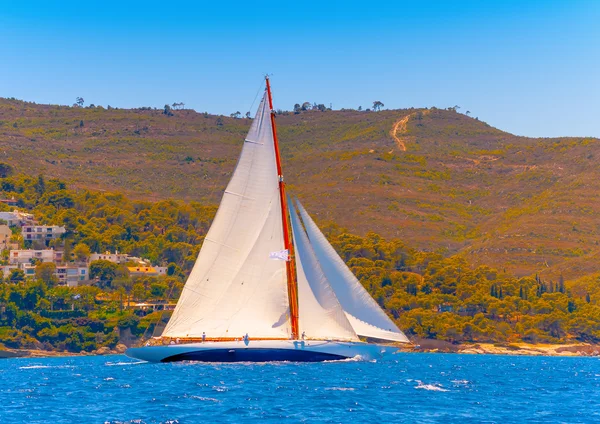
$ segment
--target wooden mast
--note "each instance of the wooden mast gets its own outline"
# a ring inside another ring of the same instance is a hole
[[[276,129],[275,114],[273,106],[269,77],[265,76],[269,104],[271,123],[273,135],[277,169],[278,176],[283,229],[284,245],[288,252],[288,260],[286,263],[286,268],[288,295],[292,333],[292,339],[299,339],[298,310],[298,296],[296,274],[294,263],[294,252],[289,227],[287,201],[285,190],[285,186],[282,173],[280,153]]]

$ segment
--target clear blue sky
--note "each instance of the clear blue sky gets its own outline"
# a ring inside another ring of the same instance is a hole
[[[196,110],[225,114],[248,111],[265,73],[271,73],[276,107],[290,110],[295,102],[333,103],[333,108],[367,106],[380,99],[387,108],[460,106],[491,125],[520,135],[539,136],[600,136],[600,0],[582,0],[362,1],[327,2],[323,1],[238,2],[93,0],[0,1],[0,95],[44,103],[72,104],[78,95],[89,103],[122,107],[158,106],[179,101]]]

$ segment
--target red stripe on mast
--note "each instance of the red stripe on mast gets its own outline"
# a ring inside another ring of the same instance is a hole
[[[275,114],[273,107],[269,78],[265,76],[268,97],[276,160],[277,170],[279,181],[279,187],[282,217],[284,244],[286,250],[287,248],[289,255],[289,259],[286,263],[286,268],[288,295],[292,333],[292,339],[299,339],[298,310],[298,300],[297,283],[294,262],[294,252],[289,229],[288,213],[287,202],[285,192],[285,185],[283,179],[279,146],[276,129]]]

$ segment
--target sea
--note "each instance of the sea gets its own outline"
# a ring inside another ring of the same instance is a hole
[[[369,362],[354,360],[313,363],[216,364],[191,362],[158,364],[145,363],[122,356],[100,356],[0,359],[0,423],[241,423],[250,422],[273,423],[550,423],[600,423],[600,359],[589,357],[519,357],[515,356],[403,353],[386,362]]]

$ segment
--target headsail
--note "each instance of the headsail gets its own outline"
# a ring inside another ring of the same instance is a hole
[[[292,229],[296,255],[295,254],[298,288],[299,320],[300,330],[309,338],[320,338],[342,340],[359,340],[346,316],[334,292],[322,271],[308,240],[307,236],[301,224],[293,203],[288,201],[290,212]]]
[[[299,202],[296,202],[311,245],[325,276],[328,280],[356,333],[361,336],[408,343],[408,339],[387,315],[369,294],[340,257]]]
[[[247,333],[254,337],[288,338],[291,333],[288,315],[289,306],[286,285],[286,262],[269,258],[270,253],[284,251],[282,217],[272,129],[270,119],[270,110],[265,92],[243,147],[237,166],[225,192],[217,213],[203,244],[198,258],[185,286],[176,308],[163,334],[169,337],[199,337],[204,333],[211,338],[230,338],[241,337]]]

